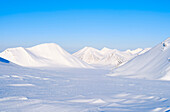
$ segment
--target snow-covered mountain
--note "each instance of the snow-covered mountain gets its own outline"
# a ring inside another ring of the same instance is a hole
[[[134,50],[120,51],[116,49],[110,49],[105,47],[101,50],[96,49],[91,47],[86,47],[73,54],[75,56],[87,63],[89,64],[98,65],[102,65],[107,66],[105,65],[117,67],[121,65],[122,65],[130,60],[135,57],[143,53],[144,53],[149,50],[149,48],[142,50],[144,49],[139,48]]]
[[[100,61],[105,65],[114,65],[112,66],[117,67],[125,63],[136,56],[138,55],[136,54],[129,53],[123,52],[115,49],[111,51],[110,51],[107,53],[105,53],[104,58]]]
[[[46,44],[42,44],[29,48],[24,48],[20,47],[16,48],[10,48],[1,53],[0,52],[0,57],[1,57],[10,61],[16,64],[27,67],[67,67],[84,68],[90,68],[90,66],[84,62],[78,59],[67,52],[58,45],[54,43],[48,43]]]
[[[168,39],[161,43],[156,46],[150,50],[148,52],[138,56],[130,61],[124,65],[114,70],[111,76],[124,76],[129,77],[142,78],[153,79],[157,79],[170,80],[170,38],[168,38]]]
[[[101,49],[100,53],[105,54],[107,54],[108,52],[112,52],[117,49],[112,50],[114,49],[110,49],[105,47],[102,49]]]
[[[75,56],[87,63],[90,64],[95,64],[99,63],[99,61],[103,58],[103,54],[101,54],[99,50],[91,47],[86,47],[73,54]]]

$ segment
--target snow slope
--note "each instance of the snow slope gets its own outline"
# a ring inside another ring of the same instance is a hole
[[[86,47],[73,54],[75,56],[87,63],[89,64],[105,66],[108,65],[106,66],[116,67],[120,66],[124,64],[130,60],[138,55],[142,54],[149,50],[149,47],[148,49],[144,49],[144,50],[140,48],[134,50],[120,51],[116,49],[110,49],[105,47],[101,50],[96,49],[91,47]]]
[[[24,48],[20,47],[16,48],[10,48],[1,53],[0,52],[0,56],[16,64],[27,67],[68,67],[85,68],[90,68],[90,66],[84,62],[83,62],[70,54],[63,49],[58,45],[54,43],[49,43],[45,44],[41,44],[30,48]]]
[[[169,62],[170,54],[170,38],[168,38],[168,39],[161,43],[156,46],[147,52],[143,54],[138,56],[130,61],[124,65],[118,68],[113,71],[113,75],[112,73],[111,76],[122,76],[131,77],[140,78],[153,79],[157,79],[170,80],[170,60]]]

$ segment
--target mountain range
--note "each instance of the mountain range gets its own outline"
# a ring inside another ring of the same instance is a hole
[[[73,54],[75,56],[81,60],[87,63],[92,65],[103,66],[110,66],[115,68],[116,67],[120,66],[124,64],[133,58],[146,52],[149,50],[150,50],[150,48],[142,49],[140,48],[133,50],[120,51],[116,49],[111,49],[104,47],[104,48],[100,50],[90,47],[84,47],[84,48]]]

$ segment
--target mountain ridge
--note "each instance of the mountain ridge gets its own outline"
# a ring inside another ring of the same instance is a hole
[[[0,53],[0,56],[16,64],[27,67],[64,67],[87,68],[91,68],[91,66],[73,56],[66,51],[58,45],[54,43],[47,43],[38,45],[28,48],[19,47],[15,48],[10,48],[5,50],[4,52]]]
[[[138,48],[134,50],[118,51],[120,50],[115,49],[111,49],[104,47],[104,48],[100,50],[90,47],[84,47],[84,48],[74,53],[73,55],[85,62],[89,64],[105,66],[108,65],[113,67],[117,67],[124,64],[125,63],[133,58],[146,52],[151,49],[148,49],[150,48],[144,49]]]

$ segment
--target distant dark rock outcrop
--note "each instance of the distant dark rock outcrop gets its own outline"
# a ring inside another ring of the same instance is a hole
[[[0,62],[6,63],[10,63],[11,62],[5,59],[0,57]]]

